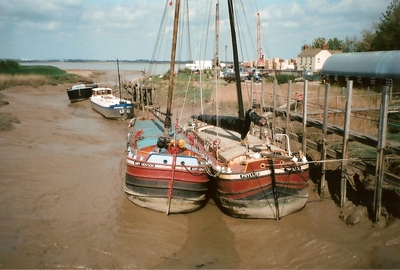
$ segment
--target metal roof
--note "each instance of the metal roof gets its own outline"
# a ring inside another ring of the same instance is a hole
[[[362,77],[390,79],[400,80],[400,49],[395,51],[379,51],[369,52],[347,53],[335,54],[327,58],[321,70],[321,74],[356,77]]]
[[[309,48],[304,50],[299,54],[298,55],[299,58],[304,57],[312,57],[318,55],[324,49],[318,48]],[[342,51],[340,50],[325,50],[327,51],[331,54],[342,53]]]

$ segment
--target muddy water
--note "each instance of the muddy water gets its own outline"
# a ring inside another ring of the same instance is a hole
[[[45,86],[38,88],[21,87],[3,90],[4,97],[10,104],[0,108],[0,112],[10,112],[21,121],[14,130],[0,132],[0,268],[181,268],[400,268],[400,225],[398,219],[387,223],[387,227],[373,227],[371,222],[367,220],[353,227],[348,226],[339,218],[340,210],[331,199],[322,200],[310,189],[310,198],[304,210],[279,220],[248,220],[232,218],[223,214],[212,201],[199,211],[184,215],[168,215],[138,207],[128,201],[123,193],[125,141],[127,122],[106,120],[91,109],[88,101],[70,104],[65,91],[65,86]]]

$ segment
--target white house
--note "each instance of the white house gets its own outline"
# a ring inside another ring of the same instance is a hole
[[[320,71],[327,58],[333,54],[343,52],[340,50],[328,50],[327,48],[327,44],[323,44],[321,48],[309,48],[308,45],[305,45],[303,51],[298,55],[297,60],[297,69],[300,70],[304,70],[308,72],[315,72]]]
[[[185,67],[193,71],[199,70],[212,69],[212,61],[210,60],[197,60],[192,63],[184,65],[187,66]]]

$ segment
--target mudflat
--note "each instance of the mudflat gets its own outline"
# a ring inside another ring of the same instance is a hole
[[[392,219],[383,226],[374,226],[367,217],[361,217],[361,222],[354,226],[348,226],[340,217],[353,211],[356,207],[348,203],[345,208],[338,208],[330,197],[320,198],[310,181],[309,201],[303,210],[278,220],[258,220],[236,219],[223,214],[211,200],[199,211],[183,215],[169,215],[138,207],[127,200],[124,193],[126,141],[128,121],[115,121],[106,119],[91,109],[89,101],[70,103],[66,91],[70,84],[38,87],[18,86],[1,91],[3,100],[10,104],[0,107],[1,123],[7,122],[12,127],[1,129],[0,135],[0,268],[158,268],[162,269],[277,268],[400,268],[400,223],[398,219]],[[365,211],[359,211],[359,215],[367,215]]]

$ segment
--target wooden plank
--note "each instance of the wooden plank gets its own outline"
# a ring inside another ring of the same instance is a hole
[[[378,143],[378,136],[373,136],[369,134],[351,130],[349,133],[349,140],[354,141],[373,147],[377,147]],[[400,155],[400,142],[392,141],[387,141],[387,149],[390,154]],[[328,125],[327,130],[328,134],[335,134],[341,136],[345,135],[342,127],[334,125]],[[323,122],[317,119],[307,118],[307,126],[312,127],[323,130]],[[291,121],[296,121],[301,123],[303,122],[303,118],[302,114],[296,113],[290,113],[289,116]],[[283,110],[275,109],[276,115],[279,116],[285,115],[286,112]],[[264,109],[264,111],[272,110],[267,106]]]

